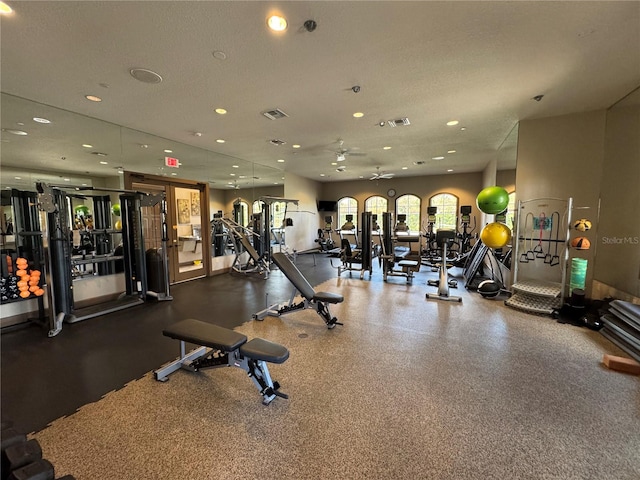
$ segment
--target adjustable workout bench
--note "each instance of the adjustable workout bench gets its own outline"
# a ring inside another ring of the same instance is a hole
[[[283,363],[290,357],[287,347],[258,338],[248,341],[246,336],[235,331],[194,319],[186,319],[170,326],[163,331],[163,335],[180,341],[180,358],[163,366],[154,372],[155,379],[162,382],[167,381],[170,374],[181,368],[194,372],[207,368],[213,368],[229,366],[237,367],[245,370],[263,397],[263,404],[268,405],[276,396],[287,399],[287,395],[279,392],[280,385],[272,380],[269,373],[267,362],[279,364]],[[202,345],[187,354],[185,350],[185,342]]]
[[[253,315],[253,319],[262,320],[267,316],[279,316],[302,309],[314,309],[324,320],[329,329],[342,324],[338,322],[336,317],[332,317],[330,313],[328,304],[336,304],[344,301],[344,296],[328,292],[316,292],[307,280],[285,254],[280,252],[272,253],[272,260],[284,274],[294,287],[292,294],[288,303],[281,307],[277,303]],[[294,299],[298,291],[304,300],[296,304]]]

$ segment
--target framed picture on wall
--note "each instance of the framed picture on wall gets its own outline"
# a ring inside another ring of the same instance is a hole
[[[191,192],[191,215],[194,216],[200,216],[200,192],[198,191],[194,191],[196,192]]]
[[[178,221],[179,224],[190,224],[190,205],[188,199],[177,199]]]

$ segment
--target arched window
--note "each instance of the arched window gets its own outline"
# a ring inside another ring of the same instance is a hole
[[[252,213],[254,214],[258,213],[262,213],[264,202],[260,200],[257,200],[253,202],[252,209]]]
[[[352,197],[344,197],[338,201],[337,206],[337,210],[338,220],[337,224],[338,228],[339,228],[347,222],[346,215],[353,215],[352,221],[357,228],[357,223],[358,203],[356,199]]]
[[[420,230],[420,217],[421,201],[420,197],[410,194],[406,194],[397,198],[395,206],[396,220],[397,221],[399,215],[406,215],[406,222],[411,233],[418,233]]]
[[[509,200],[507,210],[506,221],[506,225],[513,229],[515,225],[515,215],[517,207],[516,202],[516,192],[514,191],[508,194]]]
[[[457,230],[457,221],[458,199],[455,195],[447,193],[441,193],[430,198],[430,207],[437,207],[436,220],[434,228],[436,229],[448,229]]]
[[[275,228],[282,228],[285,217],[286,206],[286,202],[274,202],[271,207],[272,227]]]
[[[378,225],[382,225],[382,213],[388,211],[388,202],[387,198],[380,196],[372,196],[365,200],[365,205],[364,212],[372,212],[373,215],[377,215],[377,221]]]

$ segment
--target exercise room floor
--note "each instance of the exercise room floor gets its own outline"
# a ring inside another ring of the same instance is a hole
[[[318,290],[344,294],[345,302],[331,309],[344,324],[330,331],[313,311],[299,312],[279,318],[268,317],[262,322],[250,321],[251,314],[263,308],[267,291],[270,302],[288,300],[290,285],[277,270],[266,283],[227,275],[176,286],[172,292],[176,300],[67,326],[57,339],[42,339],[35,328],[2,335],[2,415],[26,431],[33,431],[59,475],[70,473],[81,479],[113,478],[126,479],[232,478],[349,479],[423,478],[428,479],[640,479],[640,416],[638,412],[638,378],[605,369],[601,363],[603,353],[624,354],[598,333],[509,309],[498,299],[486,299],[460,288],[450,292],[463,297],[463,304],[426,300],[424,294],[435,290],[425,282],[438,276],[424,267],[410,287],[398,276],[385,283],[376,263],[372,281],[336,274],[325,257],[300,257],[299,267]],[[250,338],[262,337],[286,346],[292,354],[287,362],[269,368],[290,399],[277,398],[266,408],[257,390],[238,368],[212,369],[196,374],[178,370],[166,384],[154,381],[150,371],[177,356],[178,343],[161,336],[163,326],[189,316],[235,328]]]

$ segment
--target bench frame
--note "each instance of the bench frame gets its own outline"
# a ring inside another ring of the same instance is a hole
[[[245,371],[263,397],[263,404],[268,405],[277,397],[288,399],[288,395],[279,391],[280,385],[272,380],[266,361],[247,357],[240,352],[242,345],[246,344],[246,337],[240,346],[233,350],[218,349],[201,346],[187,353],[186,348],[186,341],[174,335],[165,335],[180,340],[180,357],[175,360],[164,365],[153,372],[156,381],[165,382],[169,380],[169,375],[180,369],[196,372],[209,368],[236,367]]]
[[[274,262],[293,285],[293,289],[289,301],[283,304],[273,304],[253,315],[253,319],[258,320],[262,320],[268,316],[279,317],[286,314],[306,309],[313,309],[317,314],[321,316],[329,329],[333,329],[337,325],[344,325],[338,321],[337,317],[332,316],[329,307],[329,303],[339,303],[343,301],[342,297],[337,301],[322,300],[318,298],[327,297],[334,295],[315,291],[297,268],[284,253],[277,252],[271,255]],[[298,293],[302,296],[302,300],[296,304],[295,299]]]

